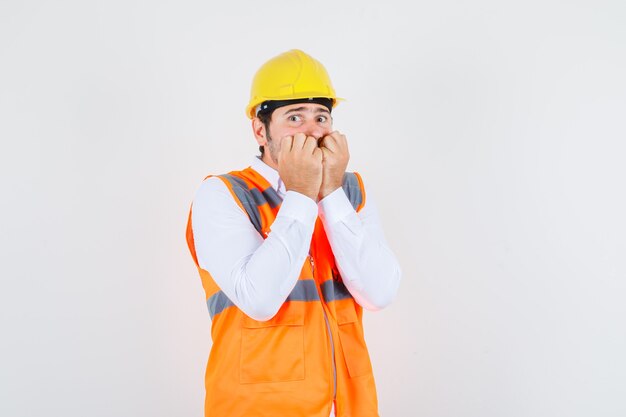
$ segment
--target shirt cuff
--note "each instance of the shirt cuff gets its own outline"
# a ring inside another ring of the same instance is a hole
[[[341,220],[350,214],[355,212],[353,207],[343,189],[343,187],[340,187],[328,195],[318,202],[318,206],[320,211],[320,219],[326,224],[331,225]]]
[[[292,190],[287,191],[280,207],[278,215],[282,216],[286,216],[296,220],[304,224],[309,225],[314,224],[318,214],[318,208],[316,202],[308,196]]]

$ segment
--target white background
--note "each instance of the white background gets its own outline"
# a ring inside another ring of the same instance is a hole
[[[397,301],[382,312],[365,314],[366,335],[375,368],[382,416],[459,417],[626,416],[626,255],[625,233],[626,7],[623,1],[438,1],[434,2],[294,1],[1,1],[0,6],[0,167],[1,173],[0,416],[202,416],[210,322],[200,280],[185,243],[185,226],[191,199],[204,176],[244,168],[258,149],[244,112],[253,73],[266,60],[293,47],[303,49],[326,65],[339,95],[348,99],[334,110],[335,127],[347,135],[351,156],[349,170],[360,171],[376,196],[388,240],[405,272]]]

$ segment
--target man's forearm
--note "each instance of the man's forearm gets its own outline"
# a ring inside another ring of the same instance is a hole
[[[320,216],[324,225],[341,276],[346,287],[359,303],[365,308],[372,310],[378,310],[384,308],[392,302],[396,295],[402,273],[395,256],[386,243],[374,201],[368,198],[364,207],[357,213],[350,203],[342,189],[338,189],[319,202],[320,210]]]
[[[293,191],[288,192],[266,239],[262,238],[250,221],[246,213],[239,208],[228,190],[219,179],[210,178],[199,189],[193,204],[192,220],[197,257],[200,267],[208,271],[222,291],[236,306],[253,319],[262,321],[271,318],[278,310],[295,285],[304,262],[307,256],[317,214],[317,206],[312,199]]]

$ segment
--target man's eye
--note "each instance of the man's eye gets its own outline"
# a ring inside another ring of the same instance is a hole
[[[295,122],[299,122],[301,120],[300,116],[296,115],[293,115],[289,116],[289,121]]]
[[[324,123],[329,119],[325,116],[319,116],[317,120],[321,123]]]

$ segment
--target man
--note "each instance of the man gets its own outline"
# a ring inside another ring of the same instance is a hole
[[[345,172],[349,158],[346,136],[332,129],[331,111],[338,101],[325,68],[315,59],[299,50],[291,50],[267,61],[255,75],[246,112],[261,152],[247,168],[222,175],[206,177],[198,189],[191,207],[187,227],[187,241],[202,280],[212,321],[212,346],[206,372],[205,417],[228,417],[284,416],[321,417],[378,417],[377,399],[370,360],[363,336],[362,309],[377,310],[386,307],[395,297],[401,276],[401,270],[383,235],[375,205],[358,173]]]

